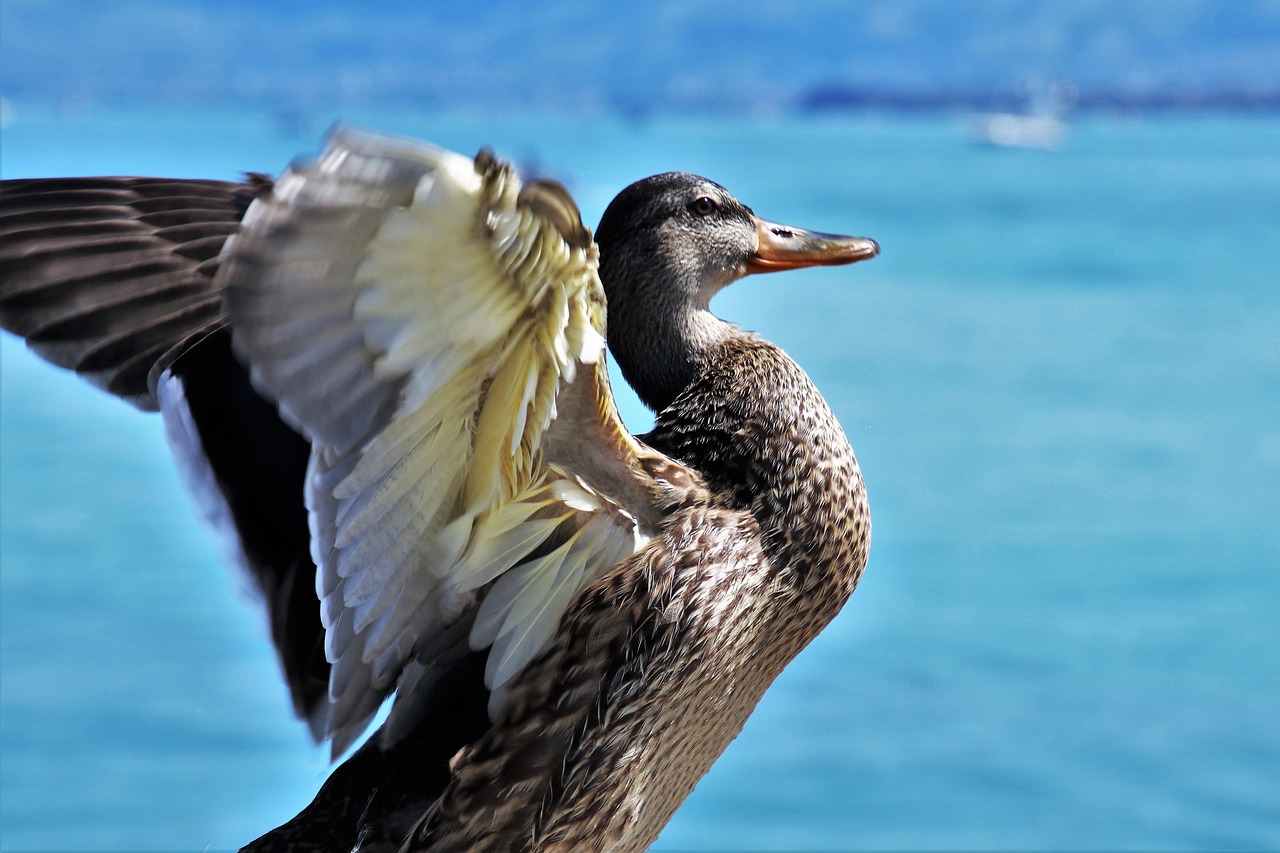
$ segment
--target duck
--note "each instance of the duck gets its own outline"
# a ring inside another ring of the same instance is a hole
[[[417,141],[339,127],[318,157],[296,161],[276,180],[254,172],[238,182],[135,178],[5,180],[0,205],[0,323],[43,357],[144,410],[158,411],[187,486],[263,602],[296,713],[341,762],[298,816],[245,845],[244,851],[644,851],[739,731],[771,682],[847,603],[867,564],[871,525],[865,483],[845,433],[813,382],[780,348],[711,312],[712,297],[746,275],[863,261],[880,253],[875,240],[809,231],[765,221],[718,183],[686,172],[663,173],[630,184],[608,205],[593,236],[567,189],[552,180],[527,180],[487,150],[471,158]],[[652,430],[636,437],[624,428],[609,383],[605,352],[656,418]],[[394,695],[386,721],[367,735],[379,706]]]

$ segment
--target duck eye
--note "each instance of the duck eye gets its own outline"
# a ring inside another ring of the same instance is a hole
[[[700,216],[707,216],[715,212],[718,208],[718,203],[713,199],[707,196],[703,196],[694,201],[689,207],[692,212]]]

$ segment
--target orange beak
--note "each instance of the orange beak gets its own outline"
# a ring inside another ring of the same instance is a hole
[[[755,253],[747,260],[747,274],[770,272],[813,266],[843,265],[871,258],[880,253],[879,245],[873,239],[804,231],[754,217],[759,243]]]

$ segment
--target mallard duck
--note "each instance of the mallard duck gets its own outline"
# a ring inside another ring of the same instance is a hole
[[[262,592],[296,711],[339,756],[364,734],[381,702],[396,693],[387,722],[335,771],[307,809],[245,850],[644,850],[739,730],[772,680],[845,604],[866,565],[871,522],[862,478],[846,436],[810,379],[778,347],[710,313],[717,291],[748,274],[859,261],[879,253],[873,240],[813,233],[764,221],[717,183],[683,172],[660,174],[628,186],[607,208],[593,240],[568,192],[551,181],[528,182],[487,152],[472,159],[411,141],[339,129],[317,159],[297,163],[276,181],[254,174],[241,183],[118,178],[6,181],[0,206],[0,322],[37,352],[143,409],[159,410],[186,481]],[[657,416],[653,431],[635,438],[620,423],[605,370],[605,341],[623,375]]]

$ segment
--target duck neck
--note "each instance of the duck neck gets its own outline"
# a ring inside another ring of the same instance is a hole
[[[742,333],[712,351],[695,380],[658,416],[653,430],[641,438],[651,447],[695,469],[725,506],[750,513],[758,522],[766,552],[777,566],[786,566],[802,589],[832,588],[832,602],[844,602],[865,563],[870,526],[865,489],[854,454],[834,414],[804,372],[775,345]]]
[[[610,327],[620,331],[610,337],[610,348],[621,372],[643,402],[655,412],[661,412],[694,381],[713,351],[727,340],[743,334],[738,326],[722,320],[703,307],[686,303],[666,311],[633,313],[628,306],[609,303]]]

